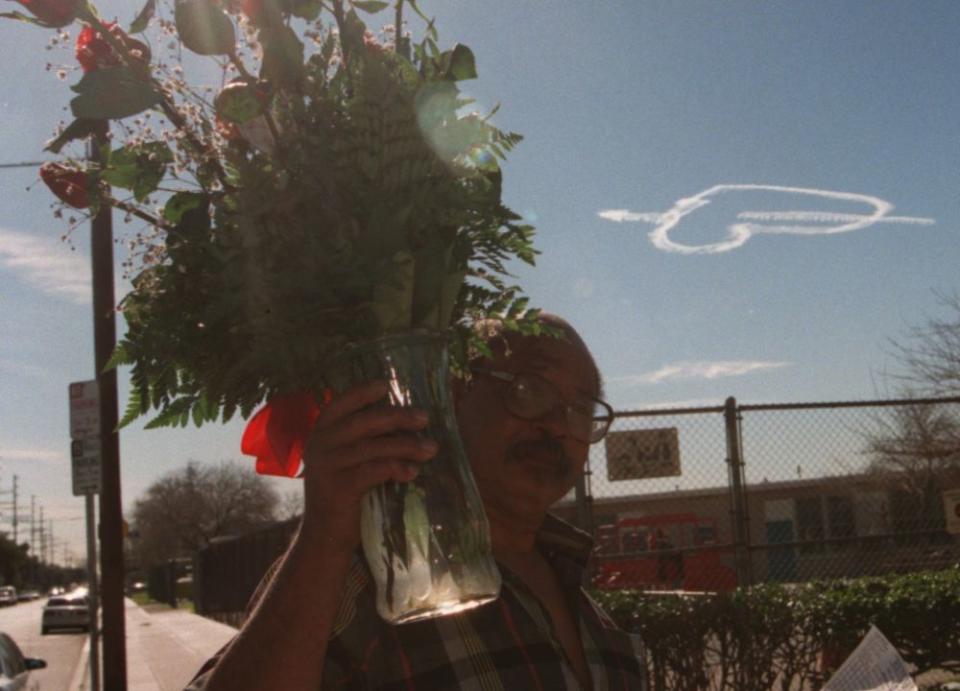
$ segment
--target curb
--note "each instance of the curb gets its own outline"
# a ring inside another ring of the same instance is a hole
[[[90,640],[88,635],[82,649],[80,659],[75,669],[68,687],[67,691],[84,691],[88,688],[89,678]]]

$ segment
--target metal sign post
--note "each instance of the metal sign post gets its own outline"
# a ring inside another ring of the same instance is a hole
[[[90,640],[90,654],[89,661],[90,671],[91,691],[100,691],[99,618],[99,581],[97,571],[96,521],[94,493],[90,492],[86,494],[87,550],[89,590],[89,606],[90,620],[89,624]]]
[[[94,494],[101,492],[101,473],[100,405],[99,386],[97,380],[72,382],[69,386],[69,398],[73,495],[85,497],[89,612],[89,629],[90,643],[89,660],[91,691],[100,691],[99,616],[99,582],[97,569],[96,520]]]

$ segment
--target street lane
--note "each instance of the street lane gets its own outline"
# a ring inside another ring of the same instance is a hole
[[[60,691],[67,689],[80,657],[87,634],[79,631],[54,632],[42,637],[40,632],[42,608],[47,598],[31,601],[8,607],[0,607],[0,631],[4,631],[14,639],[26,657],[33,657],[45,659],[49,667],[31,673],[31,680],[37,679],[43,691]]]

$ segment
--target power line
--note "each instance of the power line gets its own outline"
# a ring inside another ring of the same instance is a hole
[[[45,162],[41,161],[34,162],[5,163],[0,163],[0,169],[12,169],[17,168],[36,167],[41,165]]]

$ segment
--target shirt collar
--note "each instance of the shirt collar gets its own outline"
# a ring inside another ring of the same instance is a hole
[[[563,558],[572,562],[582,571],[586,570],[593,548],[593,539],[590,534],[571,525],[552,514],[547,513],[535,539],[545,556],[552,561],[559,557]]]

